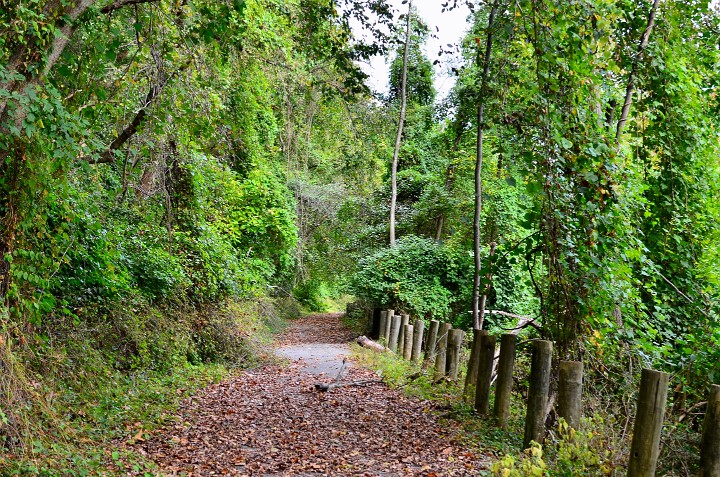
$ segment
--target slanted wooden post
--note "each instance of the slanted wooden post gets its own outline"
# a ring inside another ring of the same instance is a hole
[[[496,343],[496,338],[485,333],[480,336],[480,340],[478,352],[478,360],[475,407],[478,413],[485,415],[489,414],[490,391]]]
[[[487,335],[489,331],[485,330],[473,329],[473,340],[471,348],[464,388],[464,395],[466,396],[474,394],[477,381],[477,375],[479,355],[480,339],[482,334]]]
[[[431,320],[429,328],[428,335],[425,345],[425,361],[434,360],[437,352],[437,342],[439,326],[439,320]]]
[[[390,339],[392,323],[392,319],[394,315],[394,310],[390,309],[389,309],[387,311],[386,309],[387,315],[386,325],[383,334],[383,335],[385,339],[386,343],[389,343]]]
[[[415,362],[419,361],[420,357],[422,353],[422,346],[424,330],[424,321],[421,319],[417,319],[414,326],[414,337],[413,342],[411,359]]]
[[[459,368],[459,363],[460,353],[465,332],[459,329],[452,329],[449,333],[447,346],[448,366],[448,376],[453,381],[457,380]]]
[[[405,337],[406,339],[405,330],[405,326],[409,324],[409,315],[403,314],[401,316],[400,329],[400,333],[398,343],[398,347],[401,351],[401,355],[404,351],[405,347]]]
[[[384,333],[388,320],[388,314],[387,310],[384,310],[380,311],[380,319],[378,339],[381,341],[385,338]],[[387,344],[387,341],[385,341],[385,344]]]
[[[700,472],[699,477],[720,477],[720,385],[713,385],[709,397],[705,415],[700,456]]]
[[[499,361],[497,371],[497,378],[494,407],[494,414],[501,428],[506,428],[510,410],[511,395],[513,382],[513,370],[514,366],[517,335],[511,334],[504,334],[501,338]]]
[[[665,413],[666,401],[668,390],[669,374],[649,369],[643,369],[642,374],[632,441],[627,477],[654,477],[658,458],[661,433]]]
[[[583,371],[583,363],[578,361],[560,361],[559,366],[558,403],[558,416],[564,419],[571,428],[579,429],[582,412],[582,393]]]
[[[398,340],[401,320],[400,316],[396,315],[392,315],[391,320],[391,324],[389,341],[388,348],[393,352],[397,352],[398,346]]]
[[[404,342],[403,355],[404,359],[410,360],[412,355],[413,339],[414,326],[407,323],[404,327],[404,332],[405,338]]]
[[[439,327],[437,342],[437,354],[435,364],[436,369],[435,380],[439,379],[446,376],[447,354],[448,337],[451,326],[449,323],[441,323]]]
[[[551,341],[541,340],[533,342],[533,347],[527,404],[527,410],[523,443],[524,448],[530,447],[531,440],[540,443],[544,440],[544,430],[545,414],[550,385],[552,352],[553,345]]]

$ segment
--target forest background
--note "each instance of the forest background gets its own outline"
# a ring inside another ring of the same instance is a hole
[[[0,220],[0,443],[9,452],[30,452],[40,467],[77,454],[54,444],[77,431],[76,413],[103,402],[87,420],[90,430],[124,422],[120,395],[144,379],[143,392],[155,392],[182,369],[199,380],[248,359],[253,335],[269,317],[295,313],[293,299],[316,311],[349,294],[371,306],[390,306],[426,319],[449,319],[458,327],[472,328],[473,278],[482,297],[480,321],[494,332],[514,327],[515,319],[489,310],[534,318],[529,334],[555,340],[559,358],[585,358],[619,397],[644,365],[672,372],[678,402],[700,402],[711,383],[720,383],[719,230],[720,16],[707,1],[546,0],[472,2],[463,42],[446,47],[460,55],[456,84],[447,98],[436,100],[432,64],[421,48],[432,32],[420,17],[412,15],[407,67],[407,114],[397,166],[397,244],[388,245],[393,146],[401,100],[403,28],[384,1],[262,0],[205,1],[137,0],[4,0],[0,2]],[[390,60],[389,92],[371,96],[357,62],[384,53]],[[379,33],[365,43],[352,38],[353,22]],[[474,270],[474,239],[478,239],[480,269]],[[114,431],[97,431],[93,438],[111,438]],[[476,197],[482,201],[475,232]]]

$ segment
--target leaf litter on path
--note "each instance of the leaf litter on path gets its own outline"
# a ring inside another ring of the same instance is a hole
[[[451,422],[441,425],[433,414],[434,403],[404,396],[401,392],[382,385],[339,387],[327,393],[318,393],[313,387],[320,380],[331,382],[335,377],[311,375],[303,371],[301,362],[287,366],[269,366],[245,372],[224,382],[212,385],[182,403],[176,422],[144,441],[134,443],[135,448],[156,462],[164,475],[204,476],[208,475],[297,476],[396,476],[419,475],[430,477],[475,475],[487,466],[487,456],[463,447],[453,438],[457,430]],[[340,325],[337,315],[314,315],[295,322],[280,340],[281,344],[289,344],[348,341],[353,336]],[[378,379],[374,373],[356,366],[349,369],[343,380],[354,381]]]

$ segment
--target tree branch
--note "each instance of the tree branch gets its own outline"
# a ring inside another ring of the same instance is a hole
[[[100,12],[104,14],[108,14],[112,12],[120,9],[126,6],[133,5],[156,2],[158,0],[119,0],[115,2],[104,7],[100,9]]]
[[[616,132],[616,140],[618,143],[622,135],[623,128],[627,120],[635,88],[635,78],[640,61],[648,44],[650,34],[654,26],[656,13],[660,0],[655,0],[648,15],[648,23],[646,28],[642,35],[635,59],[633,61],[630,74],[627,85],[625,97],[625,101],[623,105],[620,119],[618,120]]]

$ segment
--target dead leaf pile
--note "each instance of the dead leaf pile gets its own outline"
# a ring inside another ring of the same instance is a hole
[[[313,387],[319,378],[300,371],[298,364],[287,367],[271,366],[243,373],[235,378],[209,387],[183,404],[175,424],[146,440],[135,443],[135,448],[157,462],[165,475],[271,475],[316,476],[326,475],[389,476],[411,475],[436,476],[473,475],[486,466],[487,457],[459,447],[452,438],[455,429],[440,426],[433,415],[431,403],[406,397],[401,392],[382,385],[338,388],[326,393],[317,393]],[[314,316],[302,321],[298,326],[323,325],[322,331],[307,333],[291,329],[285,337],[284,342],[295,340],[327,338],[329,333],[340,339],[341,327],[328,325],[338,318]],[[349,380],[377,379],[373,372],[353,367],[345,378]]]

